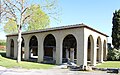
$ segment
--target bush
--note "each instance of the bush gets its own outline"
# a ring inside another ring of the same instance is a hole
[[[107,60],[113,61],[116,60],[120,60],[120,50],[114,49],[109,49],[108,52]]]
[[[5,40],[0,40],[0,46],[5,46],[6,44]]]

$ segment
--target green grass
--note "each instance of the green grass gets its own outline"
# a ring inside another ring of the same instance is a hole
[[[55,65],[46,64],[42,64],[33,62],[21,61],[20,63],[16,63],[16,60],[10,59],[5,57],[6,54],[5,51],[0,51],[0,66],[6,67],[7,68],[11,68],[18,67],[28,69],[48,69],[54,67]]]
[[[120,68],[120,61],[107,61],[103,63],[97,65],[96,67],[101,68]]]

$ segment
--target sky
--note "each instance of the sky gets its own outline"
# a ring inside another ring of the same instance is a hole
[[[56,23],[52,18],[50,25],[51,27],[55,27],[69,25],[79,24],[84,23],[84,24],[89,26],[99,31],[108,35],[109,36],[108,41],[109,42],[111,43],[112,39],[111,41],[112,24],[113,11],[114,12],[116,10],[120,9],[120,0],[59,0],[59,2],[58,3],[61,9],[61,13],[60,18],[61,22],[60,23]],[[5,39],[5,34],[4,32],[0,32],[0,39]]]

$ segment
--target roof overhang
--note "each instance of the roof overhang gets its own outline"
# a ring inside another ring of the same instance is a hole
[[[44,29],[32,31],[22,32],[22,35],[32,34],[36,33],[40,33],[52,31],[64,30],[69,29],[80,28],[84,28],[84,27],[96,32],[107,37],[109,37],[109,36],[101,32],[90,27],[84,24],[78,24],[74,25],[70,25],[66,26],[56,27]],[[7,37],[12,36],[17,36],[19,34],[16,33],[14,34],[10,34],[6,35]]]

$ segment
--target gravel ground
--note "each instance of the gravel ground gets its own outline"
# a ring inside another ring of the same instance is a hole
[[[9,69],[2,67],[0,67],[0,75],[120,75],[120,74],[114,74],[106,73],[106,71],[92,71],[88,72],[80,71],[69,71],[68,69],[64,69],[56,68],[44,70],[42,69],[38,70],[34,69],[33,70],[21,69],[13,68]]]

